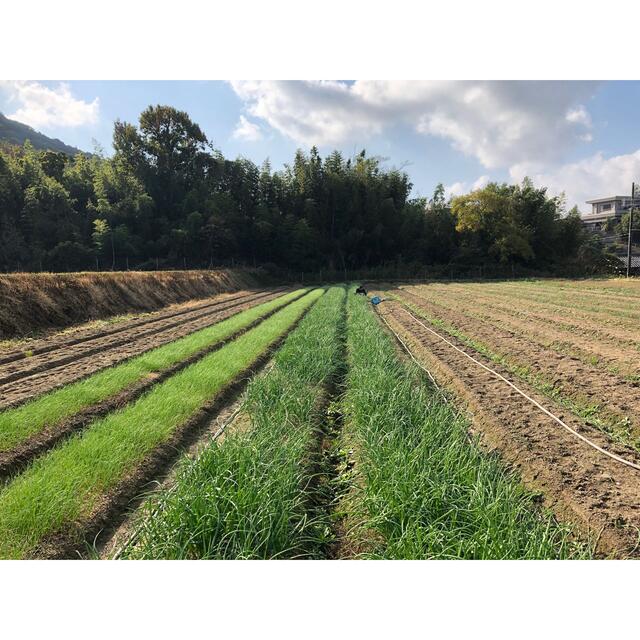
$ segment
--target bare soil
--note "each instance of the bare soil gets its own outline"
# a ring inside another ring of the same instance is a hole
[[[472,362],[418,324],[405,312],[400,302],[386,301],[379,310],[422,362],[435,374],[436,378],[454,391],[472,413],[475,428],[482,436],[485,445],[500,452],[503,458],[518,471],[526,485],[543,494],[545,504],[561,519],[571,522],[584,534],[594,540],[600,554],[615,557],[634,557],[638,555],[640,523],[640,473],[599,453],[568,432],[497,378]],[[610,442],[607,437],[520,380],[513,380],[517,385],[573,428],[604,448],[639,464],[640,455],[632,450]],[[512,379],[508,371],[447,334],[449,340],[507,378]]]
[[[510,330],[503,324],[490,322],[428,302],[410,292],[399,292],[401,298],[424,310],[430,316],[442,320],[458,329],[467,336],[481,343],[497,354],[505,357],[513,365],[527,368],[531,375],[541,377],[553,385],[554,391],[580,402],[586,406],[597,406],[600,413],[609,413],[614,421],[626,420],[631,424],[636,434],[640,433],[640,385],[586,363],[575,357],[535,343],[528,337]]]
[[[108,317],[134,311],[150,311],[170,304],[259,286],[265,275],[257,270],[239,269],[188,271],[122,272],[46,273],[28,273],[0,275],[0,340],[21,337],[90,320]]]
[[[476,295],[470,295],[460,292],[453,296],[442,295],[429,290],[429,287],[406,287],[407,291],[439,304],[450,304],[459,310],[472,315],[486,317],[497,323],[507,322],[515,328],[522,329],[549,343],[569,343],[578,349],[595,354],[615,363],[628,365],[629,372],[637,372],[639,365],[640,337],[637,327],[625,329],[616,324],[605,324],[572,314],[554,312],[551,305],[533,305],[529,301],[518,298],[503,299],[480,292]]]
[[[102,369],[116,364],[216,323],[257,304],[268,301],[281,294],[283,290],[273,290],[264,292],[247,292],[228,300],[214,299],[205,304],[176,312],[160,314],[160,318],[148,317],[141,325],[137,319],[120,327],[116,333],[110,329],[69,345],[63,343],[48,351],[45,344],[38,345],[45,350],[25,359],[16,360],[0,365],[0,408],[4,409],[18,405],[34,397],[64,385],[84,378]]]

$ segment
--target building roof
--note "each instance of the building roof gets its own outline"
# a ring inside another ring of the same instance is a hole
[[[595,199],[586,201],[587,204],[594,204],[613,201],[616,200],[631,199],[630,195],[621,196],[617,195],[618,196],[613,196]],[[636,196],[636,201],[639,198]]]

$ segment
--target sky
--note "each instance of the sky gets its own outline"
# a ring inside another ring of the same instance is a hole
[[[640,81],[368,81],[0,81],[0,113],[83,150],[92,151],[96,141],[108,156],[112,152],[111,139],[115,119],[136,123],[140,112],[150,104],[167,104],[186,111],[198,123],[214,146],[230,159],[241,155],[259,164],[268,157],[274,170],[292,161],[296,148],[308,149],[315,144],[323,156],[337,148],[349,157],[366,148],[367,154],[384,158],[384,166],[400,168],[409,174],[415,196],[430,196],[441,181],[450,195],[465,193],[490,181],[519,182],[527,175],[554,195],[565,194],[568,209],[576,203],[581,211],[588,212],[587,199],[630,193],[632,181],[640,181]]]

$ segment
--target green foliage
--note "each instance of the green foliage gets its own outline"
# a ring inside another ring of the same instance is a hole
[[[198,125],[185,112],[158,104],[142,111],[138,123],[115,122],[113,138],[115,154],[110,158],[39,151],[29,143],[0,150],[0,270],[21,270],[103,268],[207,267],[232,263],[269,264],[296,271],[357,269],[404,261],[431,265],[456,263],[518,263],[547,270],[568,260],[601,262],[602,253],[581,250],[589,242],[577,224],[563,224],[561,199],[547,197],[545,189],[537,189],[527,180],[515,186],[493,184],[447,203],[442,184],[437,187],[432,199],[409,199],[412,185],[404,172],[383,167],[381,159],[361,153],[347,160],[336,150],[323,159],[315,147],[306,153],[298,149],[291,165],[274,172],[268,160],[259,167],[248,159],[227,160],[213,148]],[[106,221],[111,233],[96,237],[95,220]]]
[[[304,312],[323,292],[315,290],[281,310],[241,337],[161,383],[135,402],[96,421],[86,430],[39,458],[25,471],[0,490],[0,558],[18,558],[28,556],[48,537],[57,534],[81,535],[82,525],[101,501],[144,461],[155,449],[164,443],[207,402],[216,397],[223,387],[259,358]]]
[[[362,481],[355,484],[354,538],[365,536],[371,540],[370,557],[397,559],[452,558],[475,559],[538,559],[588,556],[588,550],[571,542],[571,531],[555,523],[551,515],[542,511],[513,475],[506,471],[495,457],[483,453],[477,440],[469,438],[467,421],[430,386],[416,367],[399,361],[395,347],[370,310],[370,304],[358,296],[350,296],[348,307],[348,350],[350,367],[347,382],[345,427],[358,451],[357,469]]]
[[[129,557],[144,558],[221,559],[314,558],[321,557],[331,525],[326,511],[315,508],[319,484],[313,457],[319,446],[320,406],[326,387],[341,366],[345,290],[335,287],[321,298],[278,352],[272,369],[251,381],[241,413],[251,424],[230,430],[221,441],[210,442],[195,461],[184,461],[173,489],[162,493],[147,504],[139,542],[129,553]]]
[[[162,371],[192,356],[200,350],[222,341],[241,329],[245,328],[264,315],[288,303],[305,291],[301,289],[248,309],[229,318],[121,363],[98,372],[86,378],[36,398],[16,408],[0,411],[0,451],[8,451],[49,427],[53,427],[72,417],[82,410],[101,402],[142,380],[147,375]]]

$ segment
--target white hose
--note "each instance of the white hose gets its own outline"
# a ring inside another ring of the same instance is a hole
[[[475,363],[507,384],[531,403],[573,435],[577,437],[591,447],[608,457],[632,468],[640,471],[640,465],[634,463],[604,449],[576,431],[564,422],[506,378],[497,372],[476,359],[447,339],[426,325],[405,308],[401,306],[401,310],[408,314],[412,319],[426,329],[431,333]]]
[[[424,371],[428,376],[436,390],[440,393],[445,402],[449,404],[449,400],[437,383],[436,379],[429,370],[421,363],[420,363],[400,336],[391,326],[383,315],[384,314],[378,314],[391,332],[401,344],[404,349],[418,367]]]

